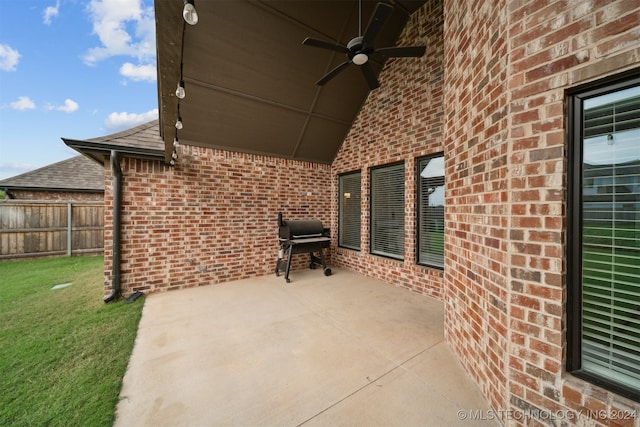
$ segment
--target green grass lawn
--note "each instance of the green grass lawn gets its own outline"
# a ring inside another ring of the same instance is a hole
[[[0,380],[2,385],[0,393],[0,426],[111,426],[123,378],[133,346],[142,309],[144,298],[127,305],[123,301],[103,304],[103,257],[88,256],[84,257],[56,258],[22,261],[0,262]],[[52,290],[53,285],[72,283],[67,288]]]

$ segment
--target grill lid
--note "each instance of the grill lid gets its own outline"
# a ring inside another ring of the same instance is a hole
[[[322,236],[324,228],[321,221],[317,220],[295,220],[291,221],[285,221],[285,227],[288,228],[288,232],[293,239],[301,238],[314,237],[318,237]]]
[[[278,213],[279,233],[280,238],[289,240],[324,236],[324,228],[322,222],[319,220],[294,220],[286,221],[282,220],[282,214]]]

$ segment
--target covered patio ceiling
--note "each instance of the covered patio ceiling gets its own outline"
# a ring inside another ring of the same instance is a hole
[[[357,66],[352,65],[321,88],[314,83],[326,73],[347,59],[342,53],[302,45],[306,36],[345,44],[359,34],[358,0],[241,0],[195,1],[200,21],[195,26],[185,25],[182,16],[183,0],[155,1],[160,132],[165,145],[165,162],[170,160],[176,133],[175,124],[179,108],[184,127],[177,135],[181,143],[198,146],[330,164],[370,90]],[[394,6],[394,11],[377,38],[375,47],[394,46],[410,15],[424,4],[424,0],[386,0]],[[362,0],[362,32],[366,28],[377,1]],[[175,91],[180,78],[181,68],[187,96],[178,103]],[[376,74],[382,69],[383,63],[371,61]]]

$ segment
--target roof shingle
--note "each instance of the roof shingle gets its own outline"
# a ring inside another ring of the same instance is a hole
[[[66,145],[86,156],[92,158],[98,162],[103,162],[109,158],[112,151],[119,151],[123,156],[156,160],[164,160],[164,143],[160,136],[158,120],[157,119],[129,129],[109,135],[83,140],[78,140],[66,138],[61,138]]]
[[[154,120],[138,126],[113,134],[85,140],[91,142],[135,148],[157,150],[164,150],[164,143],[160,136],[158,120]]]
[[[84,156],[81,155],[46,166],[12,177],[0,181],[0,188],[7,189],[57,190],[78,191],[104,191],[104,177],[105,171],[104,166]]]

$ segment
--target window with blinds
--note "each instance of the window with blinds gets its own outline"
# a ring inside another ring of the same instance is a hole
[[[640,399],[640,79],[618,82],[576,94],[570,99],[574,131],[572,137],[572,176],[573,182],[570,209],[575,217],[571,228],[579,247],[571,246],[575,253],[569,256],[573,290],[570,294],[570,306],[578,322],[570,327],[575,338],[570,344],[569,366],[574,373],[636,400]]]
[[[339,176],[339,213],[338,246],[356,250],[360,250],[361,234],[361,172],[355,172]]]
[[[445,195],[444,157],[441,153],[437,155],[421,158],[417,162],[418,171],[417,200],[417,244],[418,248],[417,261],[420,264],[440,268],[444,267],[444,200]]]
[[[370,201],[371,216],[370,221],[370,252],[374,254],[399,259],[404,259],[404,216],[405,210],[404,177],[404,164],[400,163],[372,169],[370,175],[370,190],[371,194]]]

